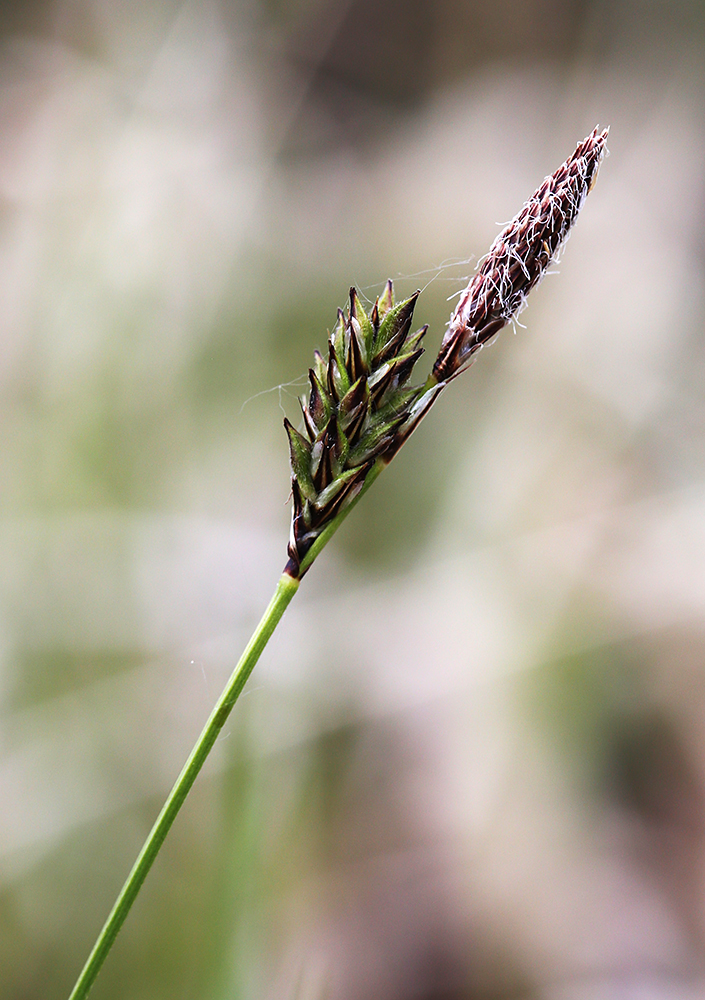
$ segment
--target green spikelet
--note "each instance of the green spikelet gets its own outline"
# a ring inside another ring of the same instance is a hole
[[[388,281],[384,291],[367,314],[354,287],[350,289],[350,302],[347,315],[339,310],[336,324],[329,338],[327,363],[317,351],[309,373],[310,391],[308,399],[301,399],[304,433],[298,432],[287,419],[284,423],[289,438],[292,475],[293,514],[286,572],[296,579],[304,575],[300,565],[318,536],[339,512],[352,502],[363,487],[367,475],[378,460],[390,461],[417,422],[418,404],[424,389],[406,387],[415,364],[424,350],[419,346],[427,328],[410,333],[418,291],[400,304],[394,304],[392,281]]]

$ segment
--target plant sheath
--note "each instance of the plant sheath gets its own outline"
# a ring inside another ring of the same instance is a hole
[[[151,830],[139,855],[123,886],[70,995],[69,1000],[82,1000],[87,997],[127,915],[181,807],[262,652],[299,586],[299,581],[284,573],[279,580],[273,597],[223,691]]]

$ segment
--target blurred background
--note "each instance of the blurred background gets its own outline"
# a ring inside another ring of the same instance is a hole
[[[176,824],[94,989],[95,1000],[655,1000],[705,997],[705,173],[705,6],[698,0],[241,0],[6,0],[0,11],[0,996],[9,1000],[65,999],[170,786],[283,569],[290,511],[285,412],[295,421],[308,367],[353,282],[370,301],[392,276],[399,297],[423,287],[416,318],[431,327],[418,376],[426,378],[456,294],[499,229],[596,123],[611,126],[610,153],[554,276],[533,293],[528,311],[449,390],[308,574]]]

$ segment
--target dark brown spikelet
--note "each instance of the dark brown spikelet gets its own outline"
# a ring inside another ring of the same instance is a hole
[[[600,163],[605,154],[608,130],[599,131],[597,126],[590,135],[578,145],[574,153],[552,175],[548,176],[518,214],[496,238],[487,256],[461,297],[452,315],[433,369],[433,377],[440,383],[447,382],[470,364],[476,351],[486,343],[514,316],[524,307],[528,293],[541,279],[567,237],[595,180]]]
[[[286,573],[295,578],[303,576],[301,564],[314,542],[338,513],[353,501],[362,488],[369,472],[378,459],[390,460],[420,417],[423,389],[406,387],[414,365],[423,352],[420,346],[426,327],[413,334],[411,328],[418,292],[399,304],[395,304],[391,280],[367,314],[355,289],[351,287],[348,314],[339,311],[337,324],[329,338],[327,362],[317,351],[314,356],[314,367],[309,370],[310,394],[302,402],[304,433],[299,433],[287,419],[284,423],[289,438],[292,475],[293,512]]]

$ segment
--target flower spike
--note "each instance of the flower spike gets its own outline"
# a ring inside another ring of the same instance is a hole
[[[309,377],[311,387],[308,399],[301,399],[305,436],[284,420],[290,444],[293,510],[286,574],[299,581],[343,515],[383,466],[391,460],[450,381],[473,362],[475,353],[526,306],[527,297],[560,251],[596,178],[601,160],[605,156],[608,131],[595,128],[557,171],[547,177],[519,213],[498,236],[454,309],[431,374],[424,386],[406,387],[423,349],[419,345],[428,327],[411,334],[413,315],[419,292],[395,305],[391,280],[367,313],[354,287],[350,289],[348,312],[339,311],[336,325],[329,337],[327,362],[317,351]]]
[[[391,280],[367,314],[355,289],[351,287],[348,314],[339,311],[337,324],[329,339],[327,363],[318,354],[316,368],[309,373],[311,388],[309,398],[301,401],[307,439],[285,421],[290,446],[294,506],[286,572],[296,580],[303,576],[302,563],[311,546],[342,509],[354,501],[377,460],[389,461],[403,441],[398,431],[408,419],[422,389],[405,387],[416,361],[424,351],[418,346],[426,329],[410,334],[418,292],[399,304],[395,304]]]
[[[437,382],[446,382],[456,376],[472,362],[474,353],[525,307],[528,294],[539,282],[565,242],[587,195],[594,185],[600,164],[605,155],[608,129],[598,132],[599,126],[579,144],[574,152],[552,175],[548,176],[518,214],[496,238],[482,264],[463,293],[452,315],[433,369],[433,376]]]

